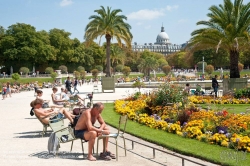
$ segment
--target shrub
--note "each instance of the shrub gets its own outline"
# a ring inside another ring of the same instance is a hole
[[[171,67],[168,65],[164,65],[162,68],[163,72],[167,75],[171,72]]]
[[[130,67],[126,66],[125,66],[122,71],[122,72],[126,77],[129,76],[129,75],[131,71]]]
[[[182,93],[182,88],[176,85],[169,83],[167,83],[163,85],[157,90],[155,91],[151,94],[151,104],[149,105],[156,106],[166,106],[170,103],[182,103],[182,107],[183,106],[186,104],[187,100],[187,95],[186,93]]]
[[[115,71],[121,72],[122,71],[124,66],[120,64],[118,65],[117,65],[115,69],[117,70]]]
[[[81,66],[80,65],[77,69],[77,71],[81,73],[83,71],[85,71],[85,68]]]
[[[103,67],[101,65],[97,65],[95,68],[100,72],[102,72],[103,71]]]
[[[80,72],[76,71],[74,71],[74,74],[75,78],[79,79],[80,77]]]
[[[21,73],[25,75],[29,73],[29,69],[26,67],[22,67],[18,70],[21,72],[23,72]]]
[[[54,71],[55,70],[51,67],[47,67],[45,70],[46,73],[48,74],[52,74]]]
[[[92,76],[96,79],[99,73],[100,72],[96,69],[92,69],[94,70],[91,70]]]
[[[53,80],[55,80],[55,78],[59,75],[55,72],[52,72],[50,75]]]
[[[81,79],[85,79],[86,75],[86,71],[85,70],[81,70],[80,73],[80,77]]]
[[[135,82],[135,84],[134,82],[132,86],[139,89],[139,93],[140,91],[140,89],[144,86],[146,85],[142,82],[138,81]]]
[[[16,81],[20,79],[20,75],[18,73],[14,73],[10,76],[12,76],[12,79]]]
[[[67,73],[68,70],[66,66],[65,65],[61,65],[60,67],[59,65],[59,70],[61,70],[61,73]]]
[[[235,90],[234,97],[238,99],[243,98],[250,98],[250,88],[246,88],[244,89],[240,89],[236,91]]]
[[[205,72],[209,73],[207,74],[212,74],[214,71],[214,67],[211,65],[207,65],[205,68]]]

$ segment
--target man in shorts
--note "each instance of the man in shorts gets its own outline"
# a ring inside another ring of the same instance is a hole
[[[102,112],[104,108],[103,104],[99,102],[100,103],[95,103],[92,108],[90,108],[84,111],[83,112],[79,118],[77,123],[75,127],[75,136],[78,138],[84,139],[84,140],[88,141],[88,160],[92,161],[96,161],[96,158],[93,156],[92,151],[93,148],[95,143],[95,139],[100,135],[104,134],[106,135],[110,134],[110,132],[108,128],[101,115]],[[112,158],[115,159],[115,155],[108,151],[108,138],[105,138],[104,141],[105,146],[103,146],[103,153],[100,154],[100,157],[105,160],[111,160]],[[94,125],[97,120],[100,124],[100,127],[98,128],[94,126]]]
[[[47,110],[42,108],[43,102],[43,100],[41,99],[36,99],[30,103],[30,106],[35,109],[34,110],[35,115],[45,124],[49,124],[50,119],[51,120],[64,118],[62,117],[64,116],[69,119],[70,123],[73,124],[73,119],[75,116],[66,111],[65,108],[61,107],[60,106],[59,110],[55,110],[52,108]]]

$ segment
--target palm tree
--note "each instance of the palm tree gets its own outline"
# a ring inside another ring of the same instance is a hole
[[[152,57],[146,57],[145,59],[141,59],[141,62],[138,66],[138,67],[141,71],[142,73],[143,71],[144,75],[150,77],[150,71],[156,69],[158,68],[156,67],[159,67],[158,63],[156,58]]]
[[[199,29],[192,32],[192,37],[190,42],[190,46],[197,50],[199,49],[216,48],[216,53],[219,48],[229,52],[230,58],[230,78],[240,78],[239,69],[238,71],[239,52],[249,47],[250,18],[250,1],[245,5],[243,4],[243,0],[234,0],[234,3],[229,0],[224,0],[224,4],[220,4],[219,6],[212,6],[208,9],[211,11],[207,15],[210,19],[207,21],[201,21],[197,22],[197,25],[202,25],[206,27]]]
[[[127,17],[123,15],[119,15],[117,14],[123,11],[119,9],[110,10],[112,9],[108,6],[106,10],[102,5],[100,9],[94,11],[99,15],[93,15],[88,18],[92,20],[88,23],[88,24],[85,29],[85,33],[84,37],[88,43],[99,37],[100,37],[101,40],[101,37],[105,36],[106,40],[106,52],[107,64],[106,75],[107,77],[111,77],[110,63],[110,49],[111,39],[115,38],[120,46],[122,47],[122,41],[124,41],[127,46],[131,48],[132,35],[130,31],[131,27],[129,24],[124,22],[124,20],[127,20]]]
[[[120,64],[124,65],[125,58],[125,54],[123,50],[117,45],[112,45],[111,48],[111,55],[110,53],[111,58],[110,56],[111,61],[111,65],[113,68],[113,72],[114,72],[117,65]]]

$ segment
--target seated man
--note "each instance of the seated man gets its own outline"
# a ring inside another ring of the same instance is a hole
[[[84,111],[79,118],[79,119],[75,127],[75,136],[78,138],[84,139],[84,140],[88,141],[88,160],[93,161],[97,160],[95,159],[97,158],[93,157],[92,150],[93,149],[96,137],[103,134],[107,135],[111,133],[110,132],[103,119],[101,116],[101,114],[105,106],[101,103],[97,103],[93,105],[93,108],[90,108]],[[107,138],[105,139],[104,140],[104,146],[103,151],[100,155],[101,158],[107,160],[111,160],[111,158],[115,158],[115,155],[108,151],[108,138]],[[98,128],[94,126],[96,120],[100,123],[100,127]]]
[[[30,103],[30,105],[33,109],[34,107],[34,112],[39,119],[45,124],[49,124],[49,120],[51,120],[59,118],[59,119],[63,117],[63,115],[68,118],[71,124],[73,124],[73,117],[74,119],[75,115],[73,115],[68,112],[63,108],[59,108],[59,110],[55,110],[52,108],[47,110],[42,108],[43,102],[43,100],[41,99],[36,99]]]

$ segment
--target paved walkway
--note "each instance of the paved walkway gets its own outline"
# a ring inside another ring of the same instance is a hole
[[[9,97],[5,100],[0,101],[1,108],[0,110],[2,117],[0,123],[1,127],[0,156],[0,166],[43,166],[48,164],[52,166],[55,165],[65,166],[74,165],[74,166],[81,165],[86,165],[90,166],[94,165],[111,166],[109,165],[123,166],[128,165],[133,166],[137,165],[150,166],[166,165],[171,166],[181,166],[181,159],[157,151],[154,159],[152,149],[135,143],[133,151],[132,149],[132,145],[130,141],[126,142],[128,151],[127,152],[127,156],[124,155],[124,149],[118,147],[119,155],[119,160],[106,161],[100,160],[95,162],[91,162],[86,159],[87,155],[86,155],[88,148],[86,143],[84,143],[85,155],[81,155],[81,146],[78,140],[74,142],[73,151],[69,152],[71,143],[61,144],[60,154],[56,157],[47,154],[47,145],[49,134],[42,138],[39,134],[42,130],[42,126],[36,118],[29,115],[30,109],[29,103],[35,98],[33,91],[28,91],[15,94],[10,98]],[[122,88],[116,89],[116,93],[98,93],[94,94],[94,100],[98,101],[107,101],[119,99],[134,92],[134,89],[129,89]],[[152,146],[171,153],[174,153],[163,148],[147,142],[127,134],[126,135],[127,138]],[[86,96],[86,92],[93,92],[93,85],[85,85],[79,88],[81,97]],[[44,95],[44,99],[50,99],[50,95],[52,91],[50,87],[49,89],[43,89]],[[215,165],[195,158],[187,157],[188,158],[204,164],[205,165],[213,166]],[[115,152],[114,140],[110,140],[110,149],[114,154]],[[185,166],[193,166],[197,165],[189,162],[185,162]],[[117,130],[113,128],[111,129],[114,133]],[[147,91],[150,89],[142,89],[142,91]],[[119,141],[119,146],[123,143]],[[68,125],[68,122],[64,123]],[[102,149],[101,145],[100,149]]]

